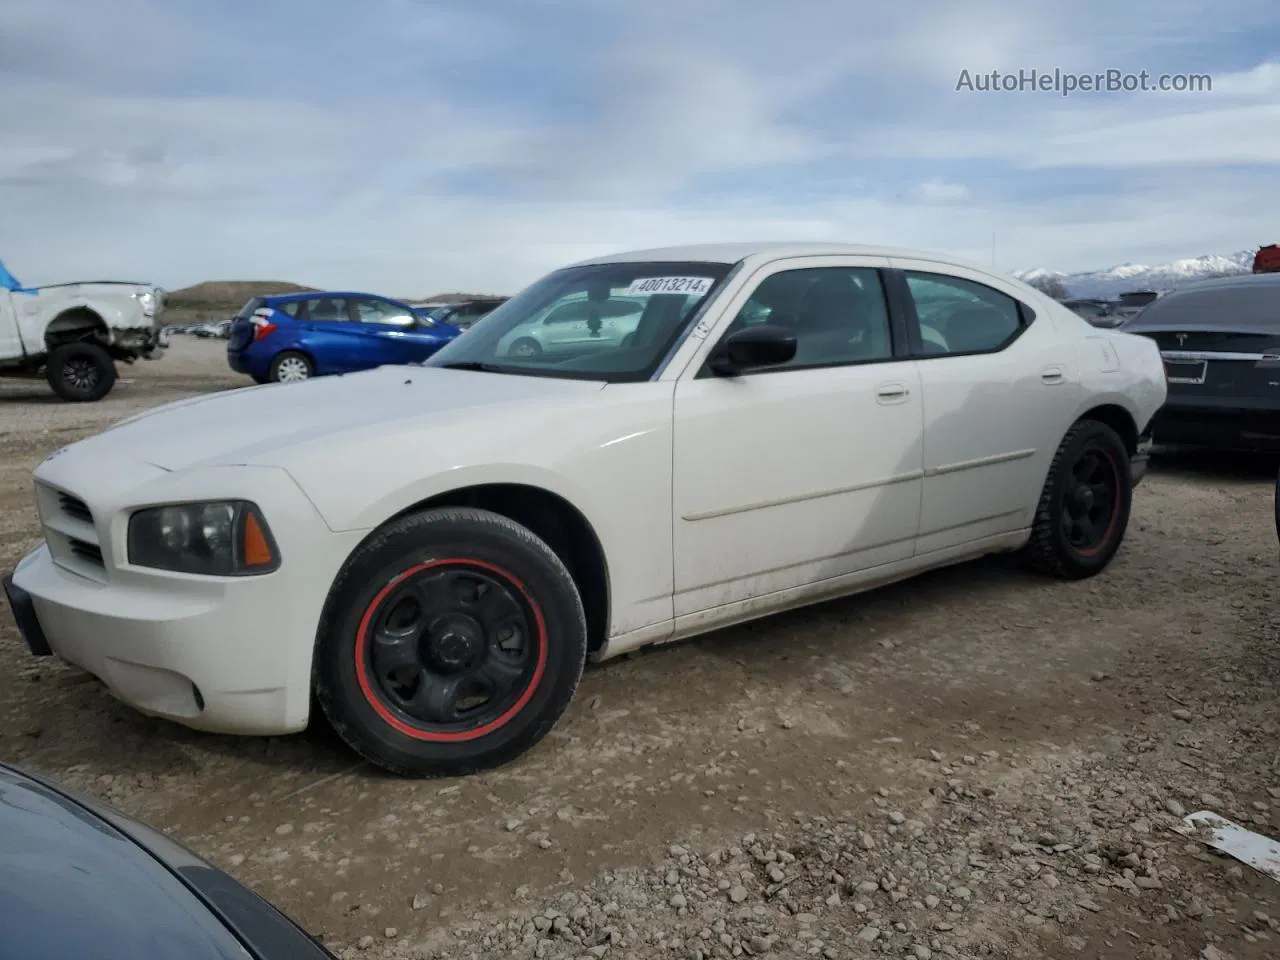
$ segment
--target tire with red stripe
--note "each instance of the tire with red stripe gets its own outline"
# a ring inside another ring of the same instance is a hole
[[[1075,580],[1091,577],[1107,567],[1123,542],[1131,509],[1132,491],[1129,454],[1122,439],[1110,425],[1084,418],[1073,425],[1055,452],[1034,518],[1030,540],[1022,552],[1031,569],[1060,579]]]
[[[375,533],[356,550],[332,585],[319,631],[314,670],[317,700],[340,737],[369,762],[405,776],[451,776],[492,768],[510,761],[538,742],[552,729],[572,698],[584,669],[587,647],[586,625],[581,601],[570,574],[551,548],[527,529],[499,514],[479,509],[443,507],[401,517]]]

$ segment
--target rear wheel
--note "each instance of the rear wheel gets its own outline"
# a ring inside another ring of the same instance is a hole
[[[439,508],[404,517],[376,534],[356,551],[333,584],[319,633],[315,670],[316,697],[336,731],[357,753],[386,770],[409,776],[457,775],[498,766],[520,755],[548,733],[569,703],[582,675],[587,647],[585,617],[574,582],[556,554],[529,530],[498,514],[475,509]]]
[[[105,349],[97,343],[82,341],[62,345],[52,349],[47,362],[46,377],[54,393],[62,399],[73,402],[92,402],[104,398],[113,388],[117,375],[113,360]]]
[[[309,379],[314,375],[314,368],[310,359],[305,355],[296,351],[283,351],[274,357],[270,366],[268,376],[269,380],[275,382],[296,382]]]
[[[1105,570],[1122,543],[1130,513],[1132,496],[1128,451],[1117,433],[1105,423],[1081,419],[1070,429],[1056,452],[1043,489],[1024,556],[1032,569],[1063,579],[1084,579]]]
[[[530,337],[521,337],[512,343],[507,354],[513,357],[524,358],[533,358],[541,355],[543,351],[541,345],[537,340]]]

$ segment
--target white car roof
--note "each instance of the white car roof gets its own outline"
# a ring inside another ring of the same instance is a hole
[[[906,258],[931,261],[975,270],[994,275],[994,271],[989,267],[973,262],[923,250],[874,245],[822,242],[763,242],[712,243],[665,247],[619,252],[582,260],[571,266],[617,262],[654,261],[696,261],[734,263],[749,258],[771,260],[794,257],[847,255]]]

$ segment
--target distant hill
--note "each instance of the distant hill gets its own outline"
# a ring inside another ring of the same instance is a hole
[[[1149,290],[1165,292],[1188,282],[1251,272],[1254,251],[1241,251],[1227,255],[1207,255],[1155,265],[1125,264],[1102,270],[1071,273],[1064,273],[1043,268],[1016,272],[1015,276],[1027,282],[1060,282],[1070,297],[1112,297],[1128,291]]]
[[[164,322],[172,324],[206,323],[224,319],[237,313],[253,297],[282,293],[305,292],[316,288],[281,281],[207,281],[190,287],[166,292]]]

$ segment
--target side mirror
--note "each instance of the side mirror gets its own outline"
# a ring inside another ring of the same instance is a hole
[[[712,352],[707,361],[707,366],[715,373],[725,376],[733,376],[747,369],[779,365],[789,362],[796,354],[797,342],[794,332],[784,327],[765,323],[744,328],[730,335]]]

